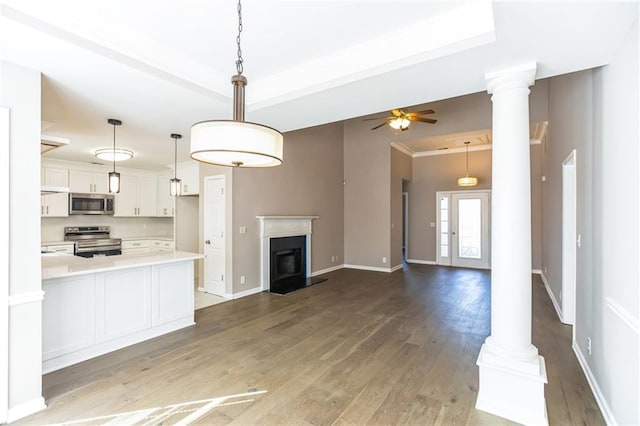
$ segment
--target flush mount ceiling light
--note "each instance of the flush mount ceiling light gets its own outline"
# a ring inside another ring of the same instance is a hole
[[[183,137],[179,134],[171,134],[171,136],[174,140],[174,178],[170,179],[170,196],[176,197],[181,195],[181,180],[177,178],[177,141]]]
[[[113,171],[108,173],[108,189],[110,193],[120,193],[120,174],[116,172],[115,166],[116,138],[116,126],[119,126],[123,123],[119,120],[109,118],[108,123],[114,126],[113,127]]]
[[[95,157],[96,157],[102,160],[109,161],[124,161],[133,158],[133,152],[125,149],[121,149],[103,148],[104,149],[99,149],[95,151]]]
[[[232,77],[231,82],[234,87],[233,98],[233,120],[212,120],[195,123],[191,129],[191,157],[197,161],[217,165],[239,167],[270,167],[282,164],[283,156],[283,135],[275,129],[259,124],[244,121],[245,103],[245,94],[244,89],[248,80],[242,75],[243,69],[243,61],[240,40],[242,25],[241,2],[238,1],[237,9],[238,13],[238,33],[236,40],[238,57],[236,61],[237,74]]]
[[[457,185],[461,187],[465,187],[476,186],[479,180],[475,177],[470,177],[468,171],[468,147],[470,143],[469,141],[465,141],[464,143],[466,147],[466,175],[463,177],[459,177],[457,180]]]

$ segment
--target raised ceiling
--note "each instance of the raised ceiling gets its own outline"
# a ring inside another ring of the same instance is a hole
[[[485,73],[526,62],[538,63],[537,79],[605,64],[638,15],[637,2],[621,2],[351,1],[272,1],[244,0],[242,44],[247,79],[247,119],[288,131],[486,90],[483,77]],[[173,161],[171,132],[183,133],[178,161],[188,160],[190,125],[200,120],[231,118],[231,75],[235,73],[236,2],[231,0],[134,1],[114,0],[103,2],[80,0],[0,0],[0,36],[3,59],[43,72],[43,119],[48,123],[47,134],[70,139],[70,145],[48,152],[47,157],[92,162],[94,149],[110,146],[112,130],[105,120],[110,117],[122,119],[123,127],[118,129],[118,146],[136,151],[136,157],[125,165],[159,170]]]

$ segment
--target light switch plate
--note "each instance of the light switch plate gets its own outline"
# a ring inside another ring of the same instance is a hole
[[[240,226],[239,230],[240,234],[246,234],[247,232],[247,227],[245,226]]]

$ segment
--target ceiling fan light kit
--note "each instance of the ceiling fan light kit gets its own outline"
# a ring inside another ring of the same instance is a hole
[[[283,136],[278,130],[259,124],[244,121],[245,103],[245,87],[248,80],[242,75],[243,69],[243,61],[240,40],[242,29],[241,2],[238,0],[238,34],[236,38],[238,58],[236,62],[237,74],[232,77],[231,81],[234,87],[233,98],[233,120],[211,120],[195,123],[191,129],[191,158],[197,161],[215,165],[235,167],[270,167],[282,164],[283,158]]]
[[[414,112],[410,112],[405,109],[392,109],[390,117],[364,119],[367,120],[377,120],[384,119],[384,122],[372,128],[371,130],[375,130],[380,128],[387,124],[394,129],[404,131],[408,130],[409,126],[413,121],[418,122],[433,124],[438,121],[435,119],[427,118],[421,116],[431,114],[435,113],[432,109]]]
[[[466,175],[463,177],[459,177],[457,180],[457,185],[460,187],[469,187],[476,186],[479,180],[475,177],[469,176],[468,167],[468,147],[470,143],[469,141],[465,141],[464,143],[466,147]]]

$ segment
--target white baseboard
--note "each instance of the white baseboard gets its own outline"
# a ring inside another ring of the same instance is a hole
[[[607,425],[618,425],[618,424],[605,398],[604,397],[596,379],[591,370],[579,346],[575,341],[571,344],[577,359],[586,377],[588,383],[594,395],[595,399]]]
[[[542,271],[539,269],[532,269],[532,274],[535,274],[542,275]]]
[[[385,268],[368,266],[362,265],[344,264],[344,268],[352,269],[369,271],[378,272],[384,272],[389,273],[393,272],[391,268]]]
[[[233,299],[237,299],[245,297],[262,292],[263,291],[261,287],[254,287],[254,288],[243,291],[236,293],[234,293],[228,298]]]
[[[540,272],[541,278],[544,284],[546,290],[551,300],[560,321],[564,323],[561,309],[550,286],[544,273]]]
[[[406,259],[406,263],[417,264],[431,265],[435,265],[438,264],[434,261],[425,260],[413,259]]]
[[[331,272],[341,269],[342,269],[346,266],[343,264],[339,265],[338,265],[328,268],[312,272],[309,277],[314,277],[320,275]]]
[[[390,272],[394,272],[403,268],[402,264],[398,264],[400,265],[397,265],[391,268]]]
[[[23,418],[40,411],[46,408],[45,401],[43,397],[38,397],[14,407],[10,408],[7,413],[7,424]]]

